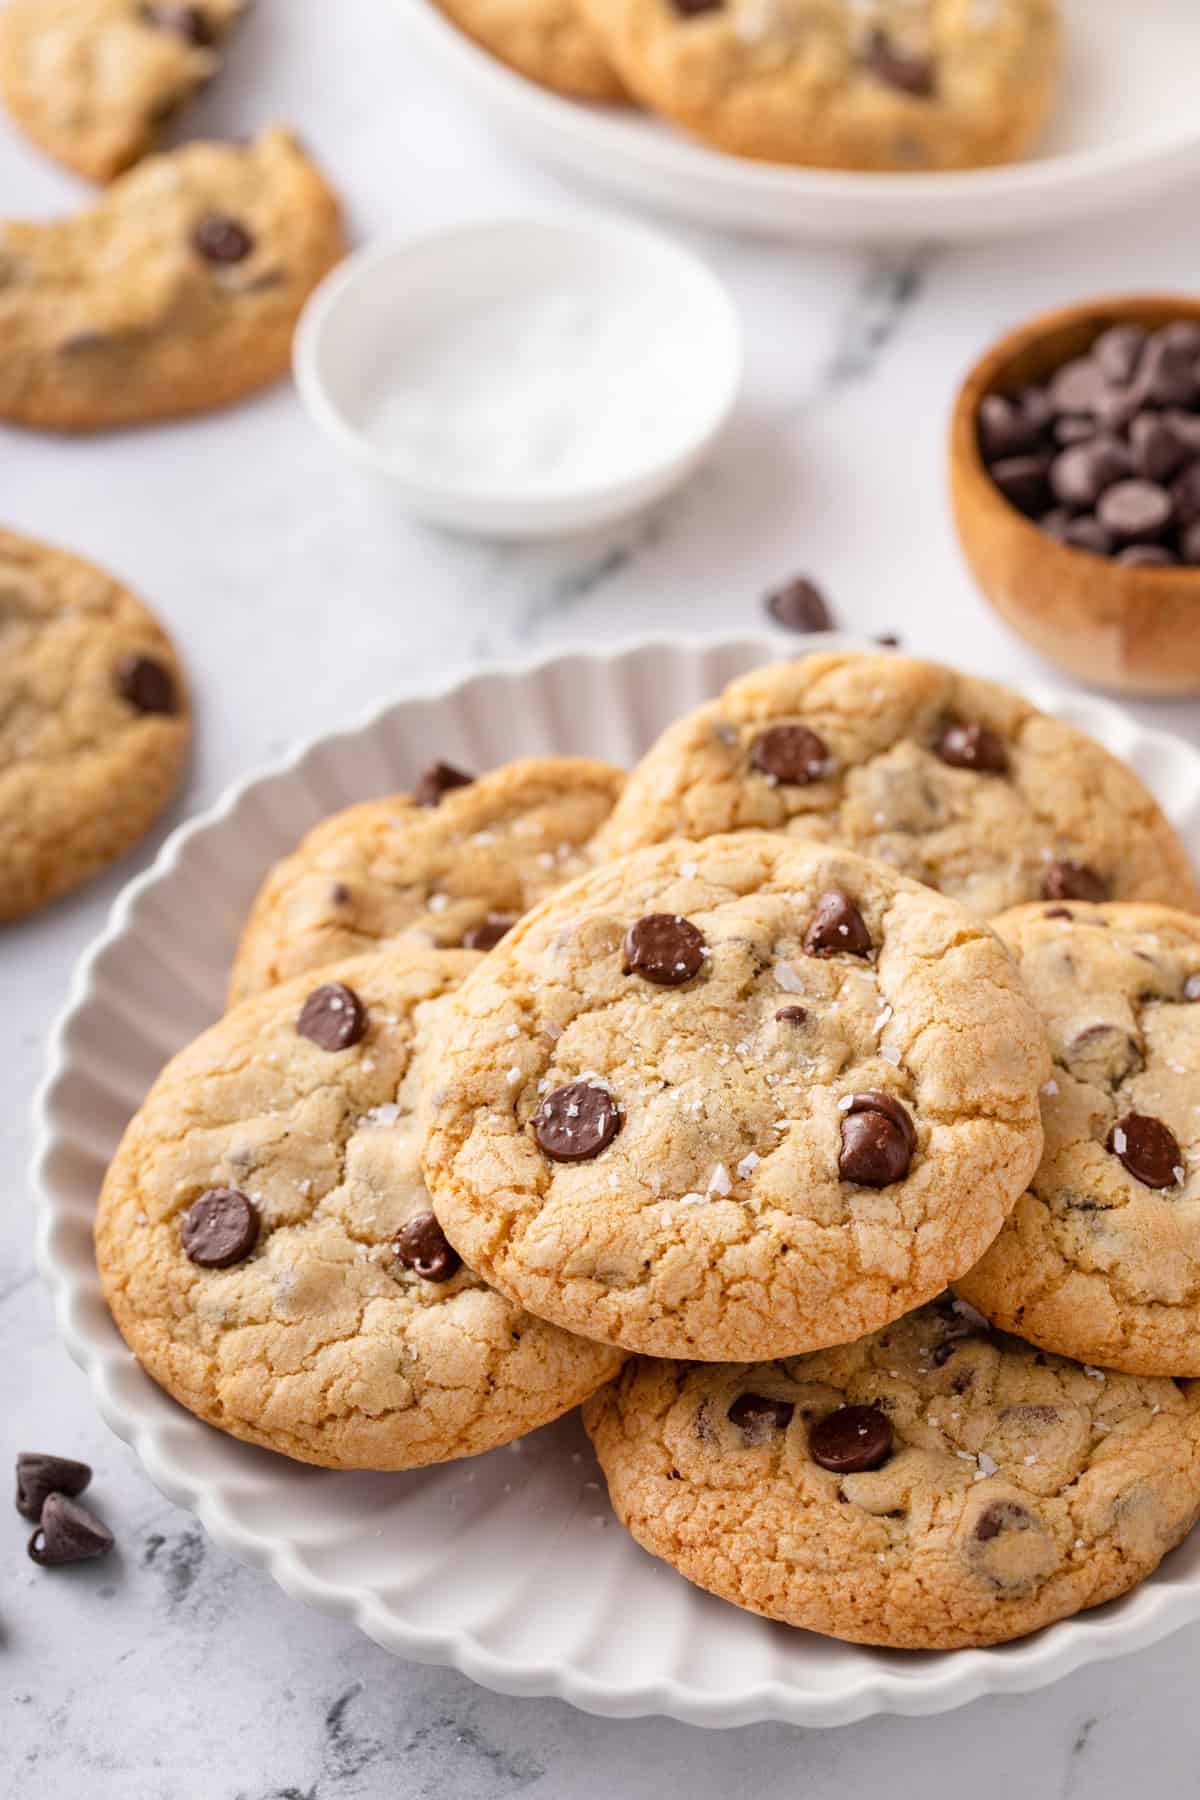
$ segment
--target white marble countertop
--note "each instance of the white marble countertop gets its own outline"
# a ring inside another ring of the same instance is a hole
[[[175,820],[299,737],[342,723],[422,679],[521,650],[604,642],[646,629],[735,630],[757,626],[765,587],[803,569],[822,581],[847,629],[901,632],[906,646],[1019,682],[1047,673],[988,613],[963,572],[951,535],[943,476],[945,416],[957,374],[997,330],[1031,310],[1094,291],[1195,285],[1194,218],[1185,192],[1140,213],[1048,238],[971,249],[870,254],[682,232],[732,286],[750,344],[747,390],[729,438],[691,486],[648,518],[582,543],[508,549],[449,539],[416,527],[337,463],[286,387],[221,417],[72,443],[0,431],[0,504],[6,524],[68,544],[121,572],[161,610],[189,659],[200,703],[198,758]],[[812,1800],[880,1790],[899,1777],[911,1793],[967,1787],[976,1799],[1122,1796],[1149,1778],[1160,1796],[1195,1794],[1200,1721],[1190,1688],[1200,1629],[1027,1699],[985,1702],[935,1721],[886,1720],[821,1734],[768,1726],[709,1735],[665,1721],[603,1722],[551,1701],[511,1700],[482,1691],[455,1673],[395,1662],[348,1627],[308,1612],[207,1542],[197,1522],[164,1501],[95,1414],[83,1381],[57,1343],[30,1253],[27,1108],[75,957],[98,930],[119,887],[156,850],[163,834],[78,896],[6,934],[0,949],[5,1048],[0,1104],[0,1468],[21,1448],[52,1448],[96,1463],[96,1503],[118,1531],[120,1556],[101,1566],[47,1575],[25,1560],[23,1521],[0,1511],[0,1791],[39,1800],[63,1790],[103,1800],[341,1800],[397,1794],[491,1800],[523,1792],[575,1800],[802,1791]],[[346,194],[356,236],[398,233],[509,207],[570,204],[566,188],[512,154],[417,64],[385,0],[259,0],[231,69],[205,100],[204,126],[238,133],[276,116],[296,122]],[[80,190],[0,124],[2,211],[37,216],[74,203]],[[1180,703],[1137,710],[1200,741],[1197,707]]]

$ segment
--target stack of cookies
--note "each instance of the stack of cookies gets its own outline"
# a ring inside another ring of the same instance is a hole
[[[716,148],[752,159],[835,168],[906,171],[970,168],[1025,156],[1043,129],[1056,95],[1061,57],[1061,27],[1057,0],[435,0],[445,15],[486,49],[533,82],[579,100],[638,103]]]
[[[1149,1573],[1200,1517],[1200,897],[1183,848],[1140,780],[1093,741],[995,685],[900,656],[834,653],[755,672],[667,731],[630,775],[575,758],[529,760],[477,779],[439,763],[406,796],[356,807],[323,823],[268,879],[245,929],[227,1016],[168,1066],[129,1129],[106,1180],[96,1228],[100,1267],[116,1322],[148,1372],[194,1413],[238,1437],[326,1467],[401,1470],[488,1450],[580,1404],[619,1518],[646,1548],[710,1591],[772,1618],[867,1644],[939,1648],[998,1643],[1118,1595]]]

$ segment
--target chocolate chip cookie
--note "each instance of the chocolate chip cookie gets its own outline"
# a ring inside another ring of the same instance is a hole
[[[146,832],[179,785],[192,730],[187,687],[174,647],[153,614],[113,577],[72,555],[0,529],[0,920],[16,919],[70,889],[124,853]]]
[[[628,88],[638,99],[721,150],[768,161],[865,170],[927,170],[969,167],[1020,158],[1039,136],[1056,94],[1060,58],[1060,28],[1055,0],[770,0],[582,0],[584,11]]]
[[[117,180],[89,209],[59,223],[0,223],[0,418],[28,426],[71,431],[89,431],[218,408],[278,379],[288,370],[293,327],[308,295],[344,250],[337,200],[289,132],[273,128],[248,145],[201,143],[148,159]]]
[[[964,1295],[998,1324],[1063,1354],[1139,1374],[1200,1375],[1200,923],[1200,919],[1162,907],[1075,904],[1018,909],[996,921],[1046,1022],[1055,1066],[1041,1099],[1046,1141],[1042,1163],[995,1244],[958,1286]]]
[[[982,918],[1034,899],[1147,900],[1200,910],[1200,895],[1183,846],[1139,777],[1082,732],[1038,712],[1019,695],[992,683],[901,655],[840,652],[760,669],[736,681],[716,700],[669,727],[638,765],[597,845],[598,854],[616,854],[675,836],[696,838],[746,828],[779,830],[816,841],[842,843],[952,896]]]
[[[584,15],[581,0],[436,0],[436,4],[455,24],[495,56],[532,81],[572,98],[611,102],[625,99],[625,89],[603,48],[601,40]]]
[[[162,127],[219,69],[222,45],[246,0],[199,0],[194,5],[175,0],[10,0],[0,13],[0,95],[22,130],[50,155],[87,178],[107,182],[152,149]]]
[[[260,996],[226,1017],[168,1065],[127,1132],[104,1184],[96,1226],[97,1252],[106,1295],[124,1338],[148,1372],[182,1404],[223,1431],[305,1461],[338,1468],[403,1469],[485,1451],[566,1412],[616,1371],[617,1353],[546,1325],[484,1286],[446,1243],[420,1179],[417,1154],[422,1086],[435,1060],[446,997],[480,957],[469,952],[407,949],[360,958]]]
[[[585,847],[612,810],[624,780],[623,772],[607,764],[574,758],[540,758],[518,761],[478,777],[437,761],[419,779],[412,794],[367,802],[334,815],[309,833],[295,853],[272,870],[257,898],[241,940],[231,982],[231,1003],[338,958],[358,954],[396,937],[450,947],[490,949],[531,905],[585,867]]]
[[[769,1618],[855,1642],[909,1648],[953,1648],[1004,1642],[1122,1594],[1151,1571],[1200,1516],[1200,1384],[1091,1371],[984,1328],[972,1309],[942,1301],[856,1344],[781,1361],[717,1368],[636,1360],[584,1410],[616,1513],[642,1545],[703,1588]]]
[[[953,902],[850,853],[749,832],[732,838],[659,846],[595,870],[541,904],[463,985],[433,1091],[425,1173],[447,1236],[485,1278],[547,1319],[630,1349],[710,1360],[785,1354],[859,1337],[934,1295],[990,1242],[1036,1166],[1041,1144],[1037,1094],[1049,1066],[1040,1023],[999,940]]]

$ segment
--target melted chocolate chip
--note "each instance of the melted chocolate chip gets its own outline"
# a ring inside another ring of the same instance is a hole
[[[534,1135],[543,1152],[554,1161],[571,1163],[590,1159],[600,1154],[618,1134],[622,1121],[616,1102],[608,1092],[585,1081],[576,1081],[547,1094],[532,1121]]]
[[[464,933],[462,944],[464,948],[485,952],[494,948],[511,929],[517,921],[517,914],[490,914],[480,923],[470,928]]]
[[[671,0],[672,7],[679,16],[687,18],[722,10],[725,0]]]
[[[1153,1189],[1164,1189],[1176,1185],[1179,1179],[1177,1171],[1183,1167],[1183,1157],[1177,1140],[1168,1126],[1154,1117],[1131,1111],[1117,1121],[1108,1134],[1106,1148],[1117,1156],[1127,1170],[1144,1185]]]
[[[205,260],[214,264],[229,265],[236,264],[250,255],[255,246],[255,239],[248,229],[237,220],[227,215],[212,213],[200,217],[193,229],[191,240],[193,248]]]
[[[147,24],[180,37],[194,48],[209,48],[217,41],[211,22],[199,5],[184,4],[144,4],[141,9],[141,19]]]
[[[428,1209],[411,1217],[396,1235],[393,1247],[398,1260],[425,1280],[441,1284],[451,1279],[461,1266],[461,1259],[448,1241],[434,1213]]]
[[[1073,900],[1097,903],[1109,898],[1108,884],[1089,866],[1067,859],[1049,863],[1044,875],[1041,888],[1042,898],[1048,900]]]
[[[1048,920],[1052,919],[1059,920],[1057,919],[1073,920],[1074,916],[1068,908],[1063,906],[1056,906],[1048,909],[1043,916]]]
[[[644,915],[631,926],[625,936],[623,947],[623,968],[626,974],[636,974],[653,983],[666,986],[678,986],[694,978],[702,968],[707,951],[705,941],[700,931],[683,916],[661,913]]]
[[[92,1478],[92,1468],[85,1463],[44,1453],[20,1453],[16,1460],[16,1508],[22,1516],[34,1522],[40,1521],[44,1502],[50,1493],[57,1492],[73,1497],[85,1490]]]
[[[260,1219],[257,1209],[247,1196],[235,1189],[219,1188],[206,1191],[188,1210],[181,1220],[181,1243],[186,1254],[192,1262],[203,1268],[222,1269],[244,1260],[254,1249],[260,1229]]]
[[[339,981],[320,985],[307,998],[300,1013],[296,1028],[298,1033],[326,1052],[340,1052],[360,1042],[367,1030],[367,1011],[355,991]]]
[[[893,1431],[891,1422],[879,1408],[867,1405],[845,1405],[816,1422],[809,1431],[810,1455],[819,1466],[838,1474],[867,1472],[882,1467],[893,1451]]]
[[[818,735],[803,725],[777,725],[764,730],[753,742],[750,759],[752,767],[779,785],[806,785],[822,779],[829,773],[830,763],[828,748]]]
[[[876,28],[869,35],[862,56],[864,66],[882,83],[900,92],[916,98],[931,98],[936,91],[936,69],[932,58],[910,52],[895,43],[884,29]]]
[[[435,761],[420,776],[414,787],[412,797],[416,805],[428,808],[436,807],[447,792],[473,784],[475,777],[443,761]]]
[[[993,1502],[981,1514],[975,1525],[974,1535],[977,1541],[986,1542],[1009,1530],[1028,1530],[1036,1524],[1028,1510],[1016,1502],[1006,1500]]]
[[[852,898],[843,889],[835,888],[821,895],[804,940],[804,950],[809,956],[822,957],[845,954],[867,957],[873,948],[871,936],[861,913]]]
[[[778,1022],[799,1026],[807,1022],[809,1016],[808,1009],[799,1005],[789,1005],[780,1009],[775,1013],[774,1018]]]
[[[906,1109],[893,1097],[879,1091],[869,1090],[852,1096],[850,1107],[843,1110],[839,1172],[841,1178],[859,1185],[880,1188],[905,1178],[909,1172],[917,1140],[915,1127]]]
[[[730,1405],[727,1415],[731,1423],[741,1431],[749,1443],[760,1443],[766,1441],[773,1435],[786,1429],[792,1419],[795,1409],[793,1402],[749,1392],[741,1395]]]
[[[132,653],[122,659],[117,668],[116,675],[118,689],[122,697],[138,711],[144,714],[170,715],[175,713],[177,705],[174,682],[170,672],[163,663],[149,656]]]
[[[63,1566],[100,1557],[110,1552],[115,1544],[112,1534],[90,1511],[61,1492],[53,1492],[47,1496],[42,1508],[39,1526],[29,1541],[28,1554],[35,1563],[47,1567]]]
[[[979,722],[950,723],[937,742],[936,753],[943,762],[953,767],[995,774],[1005,774],[1009,765],[1008,754],[1002,739],[993,730]]]
[[[830,631],[833,623],[831,612],[822,592],[813,581],[805,577],[799,577],[768,593],[765,602],[768,613],[774,622],[786,629],[802,633]]]

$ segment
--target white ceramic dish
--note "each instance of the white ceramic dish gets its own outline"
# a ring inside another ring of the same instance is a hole
[[[630,761],[669,720],[711,695],[739,672],[801,647],[797,639],[759,638],[703,644],[652,642],[606,654],[564,656],[468,679],[435,695],[400,700],[356,728],[319,740],[172,835],[153,869],[126,889],[101,940],[79,967],[37,1105],[38,1253],[68,1349],[87,1373],[101,1411],[167,1496],[194,1510],[221,1545],[268,1570],[295,1597],[355,1622],[389,1651],[453,1666],[486,1685],[513,1694],[555,1695],[603,1715],[663,1714],[710,1727],[770,1719],[829,1726],[881,1712],[935,1714],[987,1693],[1035,1690],[1082,1665],[1142,1647],[1200,1615],[1200,1531],[1169,1557],[1153,1578],[1124,1599],[1001,1649],[940,1654],[881,1653],[774,1626],[703,1594],[640,1551],[613,1521],[579,1422],[571,1418],[486,1457],[404,1476],[338,1475],[302,1466],[220,1435],[178,1407],[142,1372],[119,1338],[102,1299],[90,1238],[96,1191],[124,1126],[163,1062],[220,1012],[234,938],[260,877],[308,826],[337,806],[403,785],[435,753],[471,768],[546,749]],[[1089,731],[1137,768],[1200,853],[1200,754],[1172,737],[1142,730],[1108,704],[1035,692],[1035,702]]]
[[[610,216],[581,212],[565,217],[491,219],[360,252],[338,266],[307,305],[295,338],[294,366],[301,397],[314,420],[355,464],[381,480],[409,511],[444,527],[506,538],[543,537],[600,526],[651,505],[687,477],[710,448],[734,405],[742,373],[741,329],[732,300],[704,263],[657,232]],[[583,345],[549,385],[538,385],[529,364],[546,368],[543,341],[548,319],[562,321],[564,312],[576,329],[597,328],[632,346],[624,381],[590,369]],[[585,460],[573,477],[551,460],[535,471],[510,462],[531,441],[544,445],[576,443]],[[481,357],[490,397],[482,418],[477,415],[479,385],[462,372]],[[437,462],[428,441],[431,403],[441,450],[453,430],[457,449]],[[513,339],[522,319],[537,330],[537,348]],[[473,466],[461,458],[483,454],[487,463]],[[379,423],[390,403],[392,430]]]
[[[1128,205],[1200,170],[1200,114],[1193,98],[1197,34],[1196,0],[1140,0],[1135,21],[1127,0],[1063,0],[1068,36],[1068,59],[1061,106],[1055,125],[1035,159],[995,170],[923,175],[839,173],[761,164],[711,151],[647,116],[565,100],[509,71],[449,24],[432,0],[397,0],[416,44],[437,68],[526,149],[563,170],[637,204],[650,204],[715,225],[789,238],[820,237],[857,240],[982,238],[1061,226]]]

